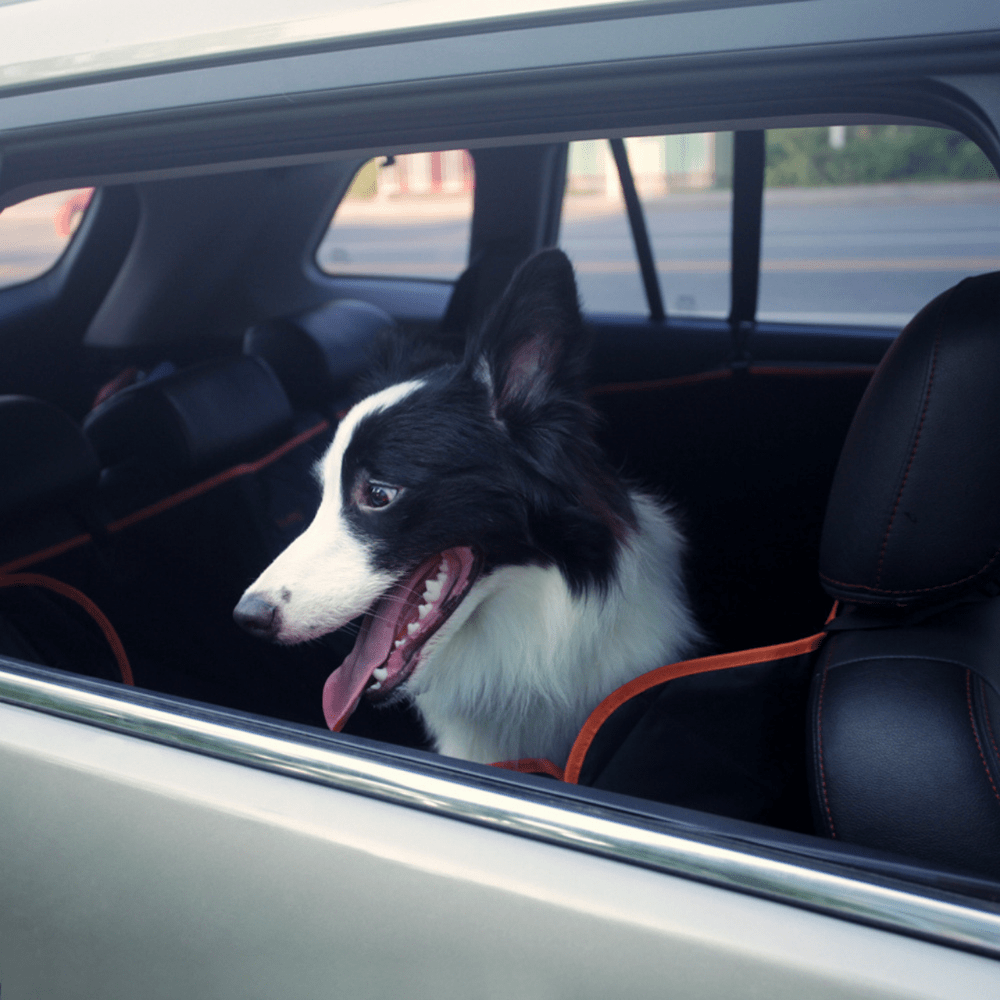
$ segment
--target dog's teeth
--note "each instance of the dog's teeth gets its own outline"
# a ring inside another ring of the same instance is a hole
[[[394,648],[398,648],[397,649],[403,645],[406,640],[402,638],[400,638],[394,641]]]
[[[410,636],[416,635],[420,628],[419,622],[411,622],[407,627],[407,631]]]
[[[436,579],[427,581],[425,590],[423,594],[424,599],[428,601],[435,601],[440,597],[442,589],[443,583],[442,579]]]
[[[446,576],[448,567],[447,566],[447,561],[443,558],[439,566],[439,578],[442,576]]]
[[[369,686],[368,691],[377,691],[381,689],[381,682],[375,682]]]
[[[372,675],[379,684],[386,679],[388,675],[388,670],[382,666],[378,668],[375,668]]]
[[[431,604],[427,603],[419,606],[418,611],[420,619],[424,619],[431,609]]]

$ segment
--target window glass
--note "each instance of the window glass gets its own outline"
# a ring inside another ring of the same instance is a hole
[[[938,128],[895,125],[857,125],[768,131],[758,319],[902,326],[929,300],[967,275],[1000,269],[1000,190],[995,171],[975,144],[958,133]]]
[[[25,282],[40,276],[52,268],[64,252],[80,222],[93,194],[92,188],[62,191],[33,198],[9,207],[0,212],[0,288]]]
[[[697,133],[693,134],[627,138],[624,143],[646,222],[667,313],[717,317],[728,315],[731,223],[732,133]],[[614,159],[606,139],[570,143],[560,243],[575,264],[584,309],[648,315],[648,307]]]
[[[453,280],[466,268],[473,206],[474,171],[472,158],[465,149],[381,157],[369,161],[359,170],[347,194],[338,207],[329,228],[317,252],[317,264],[328,274],[399,276]]]

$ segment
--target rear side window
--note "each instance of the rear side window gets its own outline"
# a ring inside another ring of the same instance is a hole
[[[731,133],[694,133],[628,138],[623,142],[646,223],[667,313],[724,318],[729,311],[733,141]],[[570,143],[559,243],[574,263],[585,310],[644,315],[649,311],[614,158],[606,139]]]
[[[62,191],[33,198],[9,207],[0,212],[0,288],[27,282],[44,274],[54,266],[65,251],[91,200],[94,188],[85,188]]]
[[[349,191],[336,210],[330,226],[317,251],[317,265],[327,274],[423,278],[453,281],[467,266],[473,206],[474,170],[472,158],[466,150],[451,150],[373,158],[357,172]]]
[[[855,126],[768,130],[766,141],[766,163],[758,319],[791,322],[902,326],[929,300],[968,275],[1000,269],[1000,185],[993,167],[974,143],[956,132],[932,127],[863,124]]]

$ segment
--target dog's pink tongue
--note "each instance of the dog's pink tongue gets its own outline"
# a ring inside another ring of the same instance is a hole
[[[375,669],[389,657],[394,637],[396,621],[405,607],[408,585],[396,588],[377,602],[370,613],[366,615],[354,647],[342,664],[329,677],[324,686],[322,699],[323,709],[328,727],[334,731],[339,731],[354,711]]]
[[[326,722],[331,730],[339,731],[356,708],[377,667],[386,665],[391,679],[404,667],[402,649],[390,660],[396,637],[403,631],[402,624],[407,617],[416,617],[414,608],[427,578],[440,565],[447,567],[448,580],[442,583],[442,595],[461,593],[468,582],[473,566],[473,553],[467,549],[454,549],[433,557],[418,568],[411,577],[379,599],[365,618],[354,647],[342,664],[331,674],[324,685],[322,701]],[[440,615],[428,616],[428,623],[433,623]]]

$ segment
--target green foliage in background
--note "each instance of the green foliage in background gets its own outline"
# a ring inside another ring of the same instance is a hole
[[[830,128],[811,128],[772,130],[767,131],[766,160],[766,186],[771,187],[864,184],[926,181],[993,180],[997,176],[986,157],[973,142],[954,132],[930,127],[891,125],[847,127],[843,149],[830,146]]]

